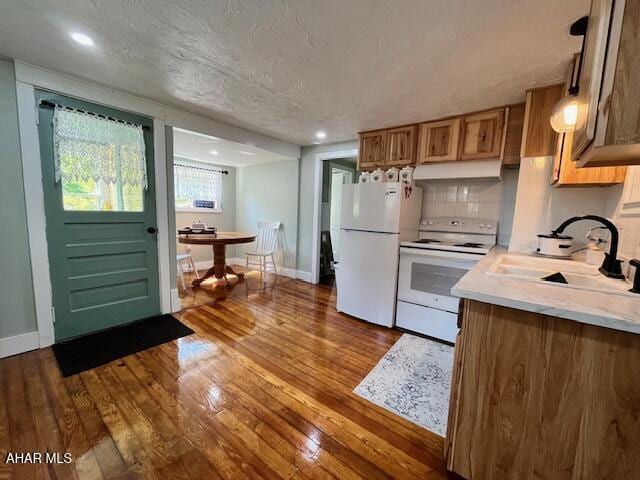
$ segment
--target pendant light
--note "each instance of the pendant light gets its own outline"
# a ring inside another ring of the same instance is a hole
[[[579,82],[583,61],[585,36],[588,24],[588,16],[584,16],[572,24],[570,28],[570,36],[583,36],[582,46],[579,58],[577,73],[572,79],[571,85],[566,96],[559,100],[553,108],[550,120],[551,125],[554,130],[559,133],[566,133],[574,130],[577,122],[579,106],[578,96],[579,90]]]

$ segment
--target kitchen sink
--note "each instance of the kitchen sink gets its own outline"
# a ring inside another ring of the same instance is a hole
[[[564,288],[573,288],[622,295],[637,296],[628,291],[631,287],[630,282],[606,277],[600,273],[597,266],[569,260],[562,260],[514,255],[507,254],[499,257],[487,270],[486,274],[527,281],[552,284]],[[544,278],[559,272],[567,283],[548,282]]]

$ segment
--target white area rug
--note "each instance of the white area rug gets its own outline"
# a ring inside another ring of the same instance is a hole
[[[452,376],[454,347],[405,333],[384,356],[374,368],[356,388],[354,393],[413,422],[441,436],[445,436]]]

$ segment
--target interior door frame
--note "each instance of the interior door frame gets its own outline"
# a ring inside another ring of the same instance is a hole
[[[341,187],[348,183],[354,183],[355,169],[354,167],[354,171],[347,170],[347,167],[335,164],[329,168],[331,168],[330,174],[329,199],[329,229],[331,236],[331,246],[332,244],[334,262],[336,261],[335,248],[337,244],[339,252],[339,240],[336,245],[336,237],[333,236],[333,231],[331,227],[334,202],[333,190],[334,181],[333,176],[337,170],[342,176],[342,182]],[[346,183],[344,182],[346,176],[350,177],[350,181]],[[339,263],[339,255],[337,261]]]
[[[38,114],[36,102],[36,85],[16,81],[22,162],[29,244],[39,345],[34,345],[33,348],[42,348],[51,345],[55,342],[54,327],[54,316],[48,247],[46,232],[46,222],[38,130]],[[154,137],[153,135],[156,196],[156,209],[158,261],[158,282],[161,313],[171,313],[171,277],[167,185],[167,161],[165,139],[165,124],[164,120],[153,117]],[[118,109],[123,107],[111,103],[75,95],[72,88],[51,90],[57,93]]]
[[[322,180],[323,162],[329,160],[333,160],[352,157],[357,157],[359,152],[358,148],[352,149],[322,152],[315,153],[314,194],[313,225],[311,279],[311,283],[316,284],[319,282],[319,267],[320,245],[321,219],[322,195]]]

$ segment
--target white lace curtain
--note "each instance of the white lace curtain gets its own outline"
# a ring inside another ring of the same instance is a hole
[[[147,176],[144,140],[142,126],[101,117],[56,104],[54,112],[53,128],[55,179],[58,183],[61,178],[70,182],[93,180],[97,182],[101,180],[109,184],[119,183],[123,185],[141,186],[147,188]]]
[[[189,201],[193,206],[192,202],[196,200],[215,201],[215,208],[219,208],[220,196],[222,185],[221,176],[221,172],[196,163],[184,162],[182,160],[174,165],[175,198],[180,201]]]

